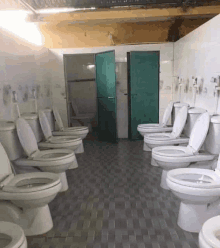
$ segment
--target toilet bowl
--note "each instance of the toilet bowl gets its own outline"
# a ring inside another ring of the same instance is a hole
[[[171,114],[173,107],[174,102],[170,102],[165,110],[162,121],[162,123],[156,124],[139,124],[137,128],[137,129],[142,136],[144,137],[145,134],[163,132],[167,132],[172,131],[172,127],[168,127],[167,124],[171,115]]]
[[[146,146],[150,149],[154,148],[155,147],[168,145],[181,144],[187,144],[189,140],[187,137],[184,137],[180,138],[180,136],[182,132],[186,122],[187,116],[188,107],[187,106],[183,106],[179,111],[175,119],[172,131],[171,133],[158,133],[146,134],[144,137],[144,142]]]
[[[167,184],[173,194],[181,200],[177,224],[184,230],[190,232],[198,232],[201,230],[202,226],[208,219],[220,214],[220,172],[219,168],[220,160],[218,159],[217,167],[216,167],[215,171],[206,169],[194,168],[183,168],[171,170],[167,173],[167,179],[166,177]]]
[[[1,159],[0,176],[0,221],[12,222],[19,225],[23,229],[26,236],[37,235],[42,234],[48,231],[53,227],[53,223],[48,205],[48,203],[52,201],[60,190],[62,186],[59,176],[53,173],[43,172],[28,173],[24,174],[16,175],[13,174],[10,162],[6,153],[2,145],[0,143],[0,155]]]
[[[52,132],[54,136],[70,136],[83,139],[86,137],[89,131],[89,128],[85,126],[69,127],[64,127],[62,120],[58,111],[56,107],[53,107],[53,113],[57,124],[59,129],[59,131],[54,131]]]
[[[61,149],[65,148],[70,149],[74,151],[74,153],[83,153],[84,151],[83,147],[82,140],[81,138],[77,138],[65,136],[58,136],[54,137],[52,134],[52,132],[49,123],[45,114],[43,111],[39,111],[39,118],[42,130],[45,137],[45,142],[40,142],[39,141],[38,146],[41,150],[44,149]]]
[[[220,247],[220,216],[215,216],[215,217],[208,219],[203,225],[201,231],[200,229],[199,238],[199,247],[202,248],[215,248]]]
[[[186,167],[193,163],[194,163],[194,167],[212,168],[213,164],[216,164],[217,155],[209,153],[204,151],[200,152],[199,151],[201,147],[205,140],[209,127],[210,118],[208,113],[206,112],[201,114],[199,118],[197,119],[190,136],[189,143],[187,147],[181,146],[166,146],[156,147],[152,149],[152,157],[159,167],[161,167],[163,170],[161,178],[161,187],[165,189],[169,189],[166,183],[166,176],[168,171],[173,169]]]
[[[10,222],[0,221],[0,247],[3,248],[27,248],[27,241],[23,231],[21,227],[16,224]]]
[[[53,172],[58,174],[60,178],[62,183],[62,187],[61,191],[65,191],[68,189],[68,185],[65,171],[70,167],[74,168],[78,166],[74,152],[72,150],[64,149],[55,149],[40,151],[38,148],[36,139],[34,134],[29,124],[22,118],[18,118],[16,122],[17,132],[15,132],[15,126],[13,122],[4,122],[0,122],[0,125],[4,123],[3,127],[0,126],[0,141],[7,152],[10,159],[14,166],[16,173],[20,174],[21,173],[45,171],[46,172]]]

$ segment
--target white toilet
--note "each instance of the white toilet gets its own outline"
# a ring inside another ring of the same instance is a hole
[[[206,220],[220,214],[220,159],[218,159],[217,166],[215,170],[204,169],[196,168],[183,168],[171,170],[167,173],[166,181],[168,186],[174,195],[178,197],[181,201],[177,224],[184,230],[190,232],[198,232],[201,230],[202,226]]]
[[[204,223],[201,230],[200,229],[199,238],[199,247],[202,248],[219,248],[220,246],[220,216],[216,216],[212,218],[211,218]]]
[[[13,122],[0,122],[0,141],[5,149],[10,159],[14,166],[16,173],[38,172],[41,171],[57,173],[61,179],[62,185],[61,191],[65,191],[68,189],[68,185],[65,171],[69,168],[75,168],[78,166],[74,152],[72,150],[64,149],[54,149],[42,151],[41,152],[38,148],[36,139],[31,127],[23,118],[18,118],[16,122],[17,132],[16,131],[15,126]]]
[[[12,171],[11,164],[3,146],[0,143],[0,155],[1,159],[0,176],[0,221],[12,222],[19,225],[23,229],[26,236],[39,235],[48,232],[53,227],[53,223],[48,205],[48,203],[52,201],[60,190],[62,186],[59,176],[53,173],[43,172],[38,172],[15,175]],[[2,230],[0,227],[0,234]]]
[[[153,133],[170,132],[172,131],[172,127],[168,127],[167,124],[171,115],[171,114],[173,107],[174,102],[170,102],[166,108],[163,116],[162,123],[156,124],[139,124],[137,128],[137,129],[142,136],[144,137],[145,134]]]
[[[46,149],[61,149],[65,148],[70,149],[74,151],[74,153],[83,153],[84,151],[83,147],[82,140],[81,138],[77,138],[64,136],[58,136],[54,137],[52,134],[51,128],[49,124],[48,120],[44,112],[43,111],[39,111],[39,119],[43,133],[45,138],[45,142],[40,142],[39,141],[38,146],[41,150]]]
[[[55,137],[51,138],[48,137],[48,133],[50,129],[50,125],[45,124],[46,120],[48,122],[47,118],[46,116],[42,110],[39,111],[39,116],[35,113],[28,113],[22,114],[21,118],[24,118],[31,127],[32,131],[33,131],[39,147],[41,151],[42,150],[49,149],[53,149],[66,148],[74,151],[75,154],[84,152],[84,150],[81,138],[76,138],[72,137],[70,138],[62,137],[57,137],[57,140]],[[46,134],[50,141],[46,138],[46,142],[43,141],[43,140]],[[51,135],[52,137],[52,134],[50,130]],[[65,142],[64,140],[66,138]]]
[[[0,247],[3,248],[27,248],[27,242],[24,232],[20,226],[16,224],[10,222],[0,221]]]
[[[172,131],[171,133],[158,133],[146,134],[144,137],[144,142],[146,146],[150,149],[154,148],[155,147],[168,145],[181,144],[187,144],[189,139],[186,137],[181,137],[180,139],[180,136],[182,132],[186,122],[187,116],[188,107],[187,106],[183,106],[179,111],[175,119]]]
[[[153,138],[154,136],[152,133],[151,137],[152,135],[152,139],[150,139],[149,134],[146,138],[147,142],[145,143],[145,147],[149,147],[147,148],[149,149],[160,146],[175,145],[180,145],[184,146],[188,145],[190,135],[192,131],[194,125],[198,117],[203,113],[207,112],[206,110],[201,108],[196,108],[192,107],[188,109],[187,117],[183,131],[181,137],[178,137],[174,139],[174,140],[166,137],[166,135],[165,133],[165,137],[157,137]],[[152,158],[151,166],[152,165],[156,166],[156,164]]]
[[[210,123],[210,118],[208,112],[204,113],[197,119],[192,131],[190,137],[189,143],[187,147],[179,146],[166,146],[153,148],[152,153],[152,157],[159,167],[160,166],[163,170],[161,182],[161,187],[168,190],[166,183],[166,175],[167,171],[178,168],[188,167],[190,164],[190,167],[200,168],[211,169],[215,167],[218,155],[220,152],[220,116],[213,116]],[[202,147],[204,142],[204,151],[199,149]]]
[[[52,131],[53,135],[58,136],[70,136],[83,139],[86,137],[89,132],[89,128],[85,126],[69,127],[64,127],[62,120],[58,111],[56,107],[53,107],[53,113],[57,124],[59,129],[59,131],[54,131],[54,129],[52,129]],[[51,117],[50,119],[52,119]],[[47,113],[48,115],[48,112]]]

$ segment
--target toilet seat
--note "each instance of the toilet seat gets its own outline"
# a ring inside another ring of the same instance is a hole
[[[172,182],[185,187],[189,187],[191,191],[191,194],[198,189],[198,190],[205,189],[217,189],[220,193],[220,176],[214,171],[206,169],[192,168],[180,168],[178,169],[170,170],[167,174],[167,180],[169,180]]]
[[[172,131],[172,133],[163,133],[147,134],[144,136],[144,140],[147,144],[148,142],[150,143],[154,141],[155,139],[155,141],[160,140],[158,141],[163,141],[171,139],[175,139],[179,137],[182,132],[185,125],[185,124],[187,117],[187,112],[188,108],[187,106],[183,106],[179,111],[175,119]]]
[[[164,113],[162,123],[158,124],[139,124],[138,127],[138,131],[146,132],[150,132],[149,128],[150,129],[156,129],[158,133],[159,132],[158,129],[160,129],[162,133],[163,131],[164,127],[165,128],[169,129],[165,131],[172,131],[172,127],[166,127],[168,121],[171,115],[172,110],[173,108],[174,102],[171,101],[166,108]]]
[[[76,127],[64,128],[64,126],[62,120],[58,111],[56,107],[53,107],[53,111],[55,118],[55,119],[57,122],[58,126],[61,131],[81,131],[88,130],[88,127],[83,126],[81,127]]]
[[[6,246],[3,247],[5,248],[19,248],[26,242],[26,238],[24,234],[24,232],[20,226],[16,224],[10,222],[0,221],[0,234],[2,234],[8,236],[11,240],[11,242]],[[25,247],[27,247],[26,245]]]
[[[75,158],[73,151],[66,149],[57,149],[51,150],[39,151],[38,148],[37,142],[33,132],[28,124],[24,119],[20,118],[18,118],[16,122],[17,130],[17,131],[19,138],[24,150],[28,156],[28,157],[38,161],[44,161],[49,164],[47,165],[52,165],[59,164],[61,160],[63,164],[64,163],[69,163],[73,161],[73,157]]]
[[[3,188],[2,190],[5,192],[20,193],[28,193],[35,192],[43,190],[46,190],[60,184],[60,180],[58,176],[54,173],[50,173],[44,172],[45,173],[39,172],[35,172],[37,173],[33,173],[19,174],[15,175]],[[32,185],[31,187],[29,186]]]
[[[73,146],[75,143],[79,143],[80,145],[81,140],[80,138],[66,137],[54,137],[52,134],[52,132],[48,121],[46,116],[43,111],[39,111],[39,118],[41,126],[42,129],[46,140],[53,144],[58,144],[62,143],[66,144],[67,143],[71,144],[72,142]]]
[[[189,157],[189,161],[193,162],[195,159],[195,161],[212,160],[214,157],[214,155],[206,153],[198,153],[202,145],[205,140],[208,130],[209,126],[209,122],[210,118],[208,113],[206,112],[199,116],[193,128],[190,136],[189,143],[187,147],[175,146],[169,146],[157,147],[153,148],[152,153],[152,155],[155,160],[159,159],[161,161],[171,162],[176,161],[176,159],[186,160],[185,158]]]
[[[216,216],[216,217],[211,218],[204,223],[201,232],[201,236],[202,234],[203,238],[208,245],[210,245],[210,247],[220,247],[220,241],[215,235],[218,230],[218,235],[220,235],[220,216]]]
[[[160,147],[156,147],[153,149],[153,153],[160,156],[173,157],[186,157],[194,155],[193,151],[188,147],[178,146],[162,146]]]

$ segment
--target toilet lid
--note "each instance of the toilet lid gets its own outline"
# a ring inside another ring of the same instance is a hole
[[[3,181],[1,180],[5,178],[10,174],[12,174],[12,171],[9,159],[5,150],[1,143],[0,144],[0,150],[1,166],[0,177],[0,181]]]
[[[29,156],[38,150],[38,147],[36,139],[34,134],[29,124],[22,118],[18,118],[16,121],[16,126],[19,139],[22,146],[27,155]]]
[[[46,140],[47,140],[52,137],[52,134],[50,126],[47,118],[43,111],[39,111],[39,119],[41,126],[43,132]]]
[[[3,187],[3,191],[5,192],[20,193],[26,193],[35,192],[47,189],[53,187],[58,184],[60,183],[60,179],[58,175],[54,173],[42,172],[32,172],[34,173],[19,174],[15,175],[13,179],[5,186]]]
[[[193,152],[198,152],[202,145],[205,140],[206,136],[208,132],[210,120],[210,116],[209,116],[208,112],[204,112],[206,113],[201,114],[196,121],[193,127],[191,134],[190,133],[189,146],[192,148]]]
[[[188,106],[190,105],[186,103],[176,102],[174,103],[174,107],[179,107]]]
[[[209,189],[220,188],[220,178],[214,171],[206,169],[192,168],[180,168],[178,169],[170,170],[167,174],[167,179],[168,179],[173,182],[184,186],[196,188],[202,188]]]
[[[173,108],[174,102],[171,101],[166,108],[164,113],[162,122],[162,126],[166,126],[167,123],[171,115],[172,110]]]
[[[212,247],[220,247],[220,216],[216,216],[212,218],[211,218],[204,223],[202,229],[202,234],[206,242]],[[218,236],[219,238],[216,237]]]
[[[56,107],[53,106],[53,111],[55,119],[60,130],[63,130],[64,128],[62,120],[58,111]]]
[[[188,108],[187,106],[183,106],[179,111],[177,114],[177,115],[174,122],[172,134],[173,137],[176,138],[180,136],[182,132],[185,125],[186,120],[187,118],[187,114]]]
[[[199,108],[192,107],[188,109],[188,113],[191,114],[198,114],[201,113],[199,114],[206,112],[207,112],[207,110],[200,108]]]
[[[11,237],[11,241],[12,242],[3,248],[19,248],[23,243],[25,239],[24,231],[22,229],[19,225],[15,224],[10,222],[0,221],[0,234],[3,234],[9,236],[10,239]]]

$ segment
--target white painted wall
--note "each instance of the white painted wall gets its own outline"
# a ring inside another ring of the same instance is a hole
[[[16,91],[21,112],[29,112],[34,110],[33,100],[31,100],[33,88],[37,89],[38,101],[39,108],[51,107],[51,85],[48,58],[48,50],[42,46],[36,46],[3,29],[0,29],[0,69],[0,119],[10,120],[14,120],[16,116],[14,114],[12,102],[12,91]]]
[[[181,100],[190,104],[191,105],[193,104],[192,95],[192,76],[197,77],[203,82],[203,91],[199,94],[197,94],[196,99],[195,106],[207,109],[211,114],[215,111],[215,99],[213,95],[214,88],[214,84],[210,82],[211,77],[215,77],[220,74],[220,55],[219,57],[220,49],[220,14],[187,35],[178,41],[174,43],[174,76],[178,76],[184,80],[184,82],[189,81],[189,89],[188,93],[184,92],[184,89],[182,89],[181,94]],[[174,91],[173,99],[178,99],[178,92]],[[218,114],[220,109],[218,104]]]
[[[165,44],[135,45],[109,47],[86,48],[76,49],[50,49],[50,57],[52,61],[53,65],[53,103],[57,106],[59,110],[65,125],[67,125],[67,116],[65,94],[65,85],[63,59],[63,54],[96,53],[111,50],[115,50],[116,62],[120,68],[120,63],[127,62],[127,52],[134,51],[160,51],[160,83],[161,87],[160,92],[160,121],[161,119],[165,108],[170,100],[172,100],[173,70],[173,43],[163,43]],[[125,129],[128,125],[127,124],[127,97],[120,93],[120,89],[117,93],[117,106],[118,134],[119,138],[125,138],[127,137]],[[123,87],[125,86],[126,78],[120,75],[119,78],[122,83]],[[122,118],[122,112],[124,112],[124,118]]]

